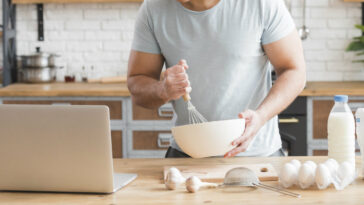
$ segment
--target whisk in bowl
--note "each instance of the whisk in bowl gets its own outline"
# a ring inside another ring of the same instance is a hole
[[[183,97],[184,100],[187,104],[187,108],[189,119],[189,124],[196,124],[208,122],[206,118],[202,116],[203,115],[199,113],[196,108],[191,102],[191,97],[188,91]],[[183,66],[186,70],[188,67],[186,60],[185,61],[184,59],[179,62],[179,65]]]
[[[201,113],[197,111],[196,107],[191,103],[191,98],[189,94],[190,93],[186,93],[183,97],[184,101],[187,103],[187,107],[189,119],[189,123],[192,124],[196,124],[208,122],[206,118],[202,116],[202,114]]]

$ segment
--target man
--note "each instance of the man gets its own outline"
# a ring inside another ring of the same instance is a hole
[[[277,115],[287,107],[304,88],[306,76],[302,46],[293,21],[282,0],[145,0],[140,10],[136,23],[134,39],[129,61],[128,76],[128,85],[134,103],[149,108],[156,108],[171,101],[177,115],[176,126],[188,124],[188,113],[185,102],[181,98],[186,92],[190,92],[193,103],[199,112],[210,121],[225,120],[238,117],[246,119],[246,128],[242,136],[232,143],[236,148],[226,153],[224,157],[243,156],[276,156],[282,155]],[[172,146],[167,152],[166,157],[187,157],[174,141]],[[271,64],[279,76],[272,87],[271,81]],[[161,80],[160,76],[164,62],[167,68]]]

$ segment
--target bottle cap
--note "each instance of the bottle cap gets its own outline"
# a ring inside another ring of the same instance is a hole
[[[348,101],[348,96],[346,95],[336,95],[334,98],[335,102],[342,102],[347,103]]]

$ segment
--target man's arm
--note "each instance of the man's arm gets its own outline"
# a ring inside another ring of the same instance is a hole
[[[286,37],[278,41],[263,46],[266,53],[270,61],[274,67],[278,77],[267,96],[258,108],[257,110],[247,110],[239,114],[239,117],[246,119],[246,128],[242,136],[233,142],[233,145],[238,147],[225,154],[225,157],[231,157],[241,152],[244,152],[248,147],[251,141],[262,126],[269,120],[284,110],[299,94],[304,88],[306,81],[306,69],[301,41],[296,30]]]
[[[166,70],[163,80],[160,81],[160,77],[164,62],[164,59],[162,55],[158,54],[145,53],[132,50],[129,57],[128,74],[128,78],[127,82],[129,90],[131,93],[133,102],[141,106],[148,108],[157,108],[171,100],[177,99],[186,93],[186,88],[189,87],[189,82],[185,71],[188,67],[185,61],[181,60],[178,64]]]

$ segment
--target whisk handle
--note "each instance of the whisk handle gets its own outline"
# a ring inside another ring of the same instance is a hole
[[[183,97],[184,101],[186,101],[186,102],[191,100],[190,94],[188,93],[184,94]]]

